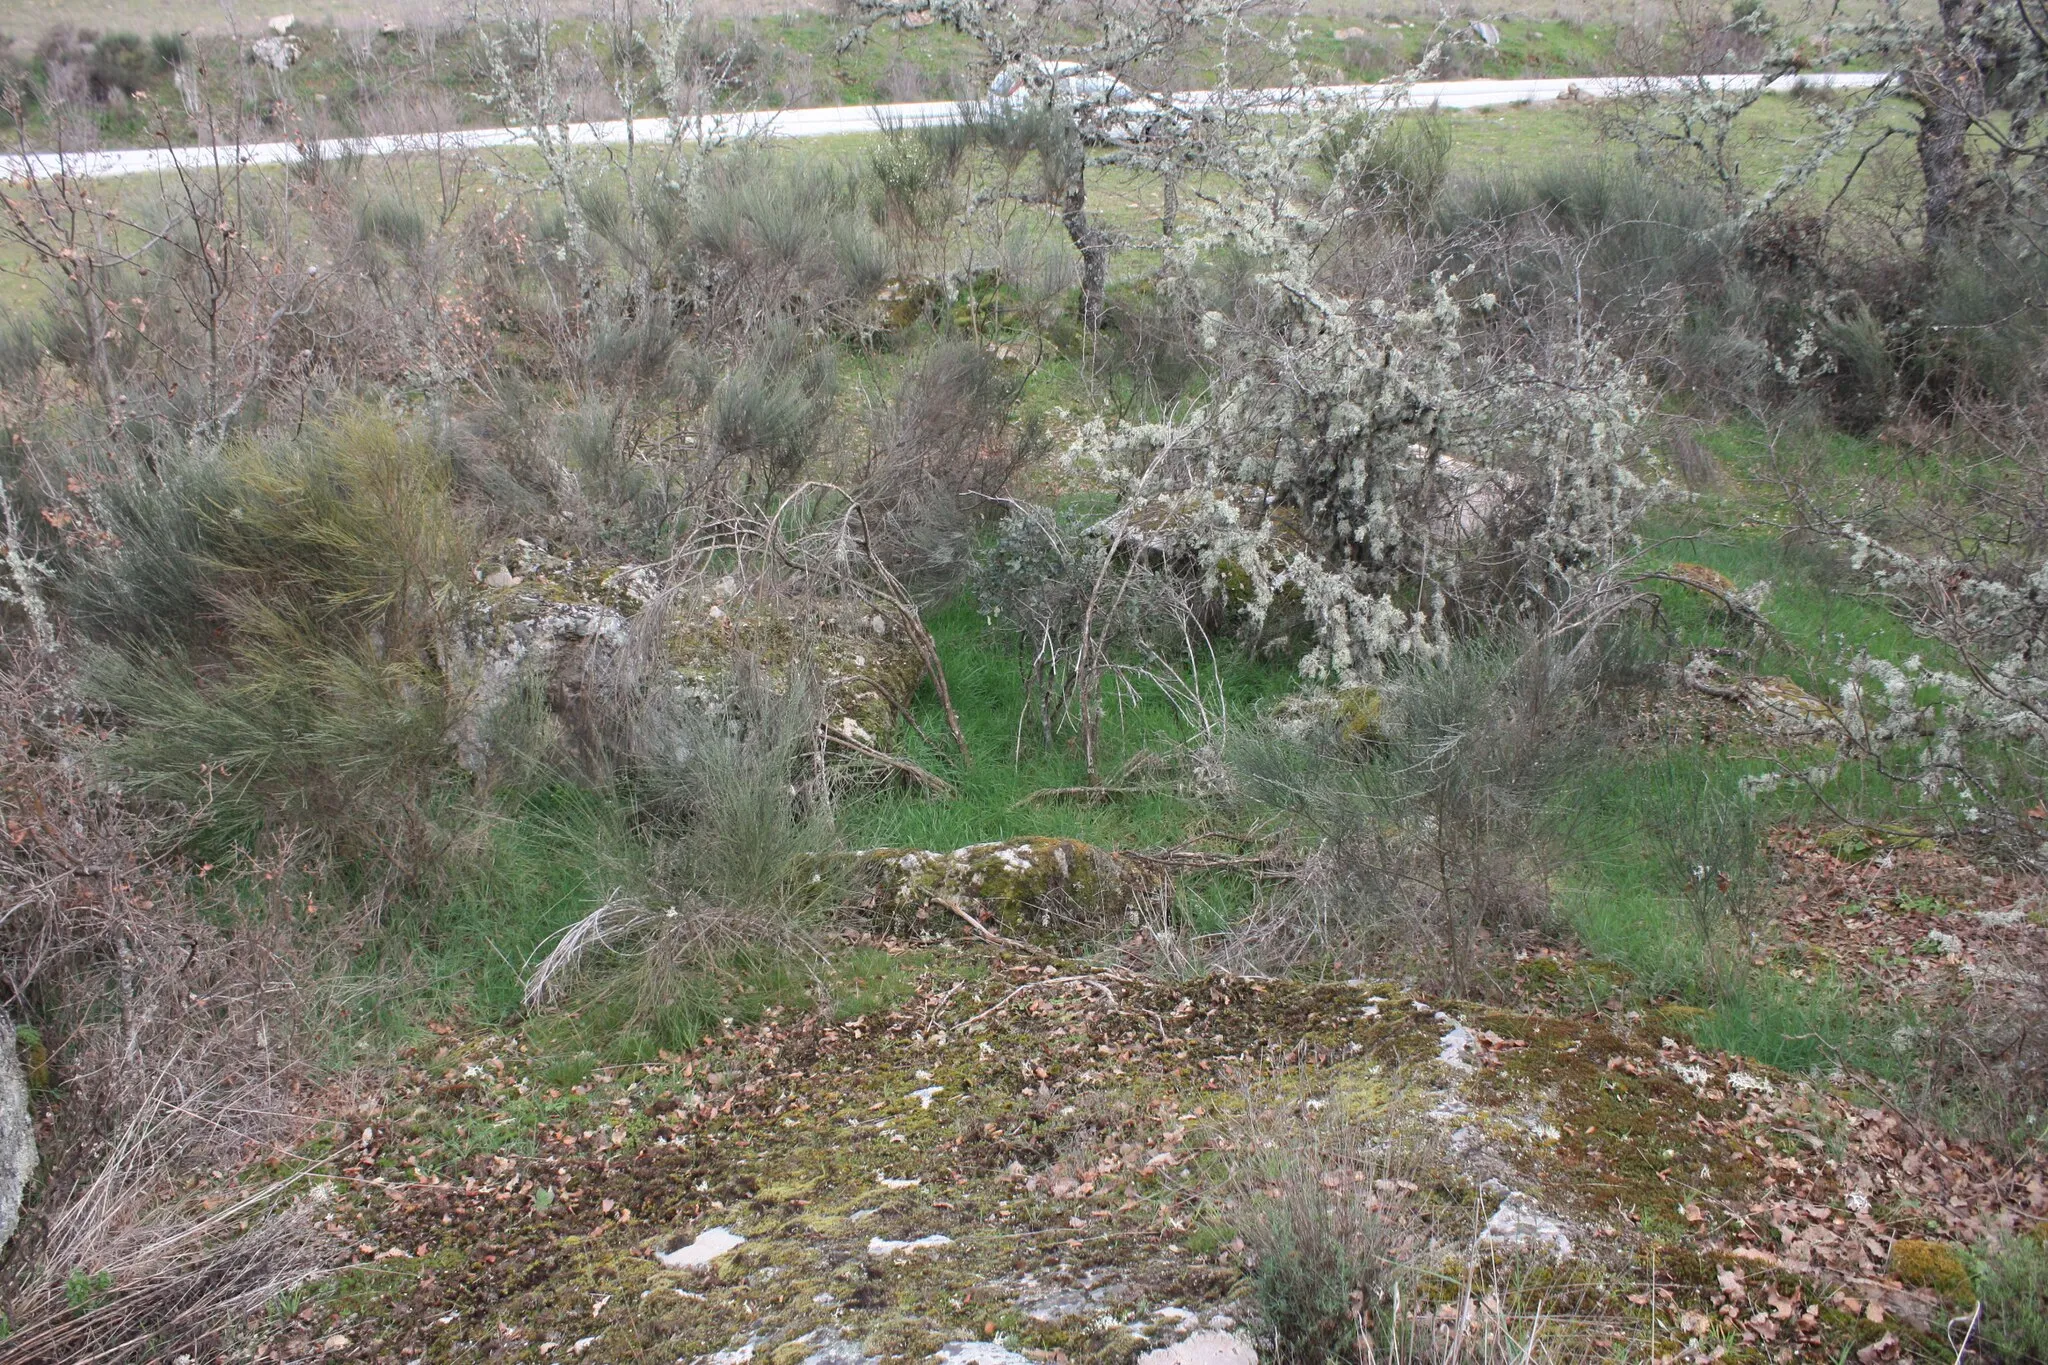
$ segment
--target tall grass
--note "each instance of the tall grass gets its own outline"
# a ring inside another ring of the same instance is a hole
[[[447,868],[435,883],[385,898],[381,920],[339,986],[352,1027],[401,1032],[423,1017],[450,1016],[486,1023],[500,1022],[520,1007],[527,963],[548,939],[595,908],[618,887],[640,887],[646,878],[647,850],[633,829],[631,807],[608,794],[559,784],[511,796],[485,811],[457,807],[439,813],[454,833],[445,850]],[[365,893],[367,879],[342,870],[326,890],[339,905]]]

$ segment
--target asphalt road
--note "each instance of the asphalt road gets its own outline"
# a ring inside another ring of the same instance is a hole
[[[1651,89],[1675,93],[1691,85],[1692,78],[1582,77],[1335,86],[1234,93],[1230,99],[1276,110],[1305,100],[1415,109],[1461,109],[1611,98]],[[305,160],[309,149],[297,142],[263,142],[0,156],[0,177],[15,182],[62,173],[92,179],[174,174],[215,164],[280,165]],[[687,140],[716,142],[748,138],[807,138],[876,132],[879,128],[944,125],[962,116],[959,103],[946,101],[726,113],[692,121],[683,131]],[[534,140],[528,128],[498,128],[324,140],[315,149],[322,159],[511,147]],[[583,145],[662,144],[671,136],[667,118],[573,124],[567,132],[572,142]],[[1889,79],[1884,73],[1819,73],[1777,81],[1773,88],[1869,89]],[[1754,89],[1762,76],[1733,74],[1700,78],[1730,91]],[[1175,95],[1177,106],[1194,111],[1220,98],[1205,90]]]

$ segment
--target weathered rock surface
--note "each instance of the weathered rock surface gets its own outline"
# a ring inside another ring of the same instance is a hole
[[[863,743],[887,734],[893,720],[892,695],[907,702],[922,677],[923,661],[902,625],[856,601],[801,595],[769,603],[750,600],[735,580],[723,580],[700,591],[663,594],[656,571],[644,566],[594,564],[554,554],[543,541],[514,540],[475,568],[475,596],[444,651],[444,667],[463,706],[456,744],[463,766],[482,772],[493,759],[494,735],[521,710],[571,720],[581,690],[626,659],[633,632],[648,610],[660,611],[658,650],[666,686],[686,699],[713,709],[728,692],[735,662],[744,653],[777,683],[798,663],[816,664],[825,688],[830,726]]]
[[[852,854],[852,879],[867,895],[867,906],[876,917],[899,929],[950,933],[956,907],[998,933],[1048,940],[1085,937],[1131,912],[1145,890],[1158,882],[1130,857],[1072,839],[1040,837],[994,841],[945,852],[887,847]]]
[[[1258,1365],[1257,1352],[1250,1342],[1233,1333],[1204,1329],[1172,1345],[1140,1354],[1136,1365]]]
[[[1560,1261],[1571,1258],[1574,1250],[1569,1231],[1562,1221],[1542,1209],[1533,1199],[1519,1191],[1509,1191],[1480,1233],[1478,1240],[1481,1246],[1514,1253],[1548,1256]]]
[[[37,1168],[38,1157],[29,1089],[17,1048],[17,1036],[12,1020],[0,1013],[0,1247],[4,1247],[17,1226],[25,1187]]]
[[[253,41],[249,47],[250,60],[274,71],[281,72],[288,70],[297,62],[301,52],[300,44],[294,39],[287,36],[267,36]]]
[[[681,1359],[711,1365],[862,1365],[875,1360],[1013,1365],[1006,1357],[1102,1365],[1244,1365],[1260,1319],[1247,1236],[1295,1169],[1316,1193],[1349,1189],[1418,1276],[1400,1310],[1441,1348],[1487,1292],[1524,1322],[1539,1310],[1639,1344],[1693,1321],[1703,1349],[1689,1357],[1840,1359],[1884,1342],[1939,1346],[1940,1291],[1902,1284],[1884,1251],[1904,1236],[1964,1246],[2048,1216],[2037,1164],[2005,1171],[1990,1152],[1944,1139],[1922,1145],[1896,1116],[1663,1036],[1679,1015],[1559,1014],[1421,999],[1394,985],[1210,979],[1147,983],[1093,965],[954,945],[887,945],[915,988],[865,1001],[863,1014],[779,1015],[723,1030],[696,1050],[592,1077],[575,1110],[515,1121],[493,1152],[427,1157],[443,1133],[487,1131],[545,1085],[536,1059],[502,1036],[456,1044],[431,1070],[477,1080],[443,1097],[415,1141],[378,1159],[402,1200],[363,1182],[345,1240],[391,1279],[349,1329],[353,1359],[559,1358],[535,1352],[603,1331],[602,1359]],[[747,1239],[709,1265],[676,1272],[657,1259],[682,1230],[710,1224]],[[592,1142],[591,1112],[619,1115],[622,1136]],[[1555,968],[1526,963],[1516,978],[1534,992]],[[531,1188],[560,1190],[542,1209]]]

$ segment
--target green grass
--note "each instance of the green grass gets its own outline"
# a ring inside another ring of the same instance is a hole
[[[1084,785],[1088,779],[1077,739],[1062,736],[1050,751],[1035,731],[1024,733],[1021,754],[1016,749],[1024,701],[1023,672],[1007,633],[990,628],[970,603],[958,602],[928,618],[973,761],[963,769],[948,749],[934,753],[913,735],[901,736],[897,751],[956,782],[958,796],[944,802],[894,790],[848,802],[840,813],[841,832],[851,846],[950,849],[984,841],[1031,835],[1069,837],[1111,847],[1157,847],[1187,837],[1201,809],[1162,778],[1150,779],[1160,791],[1095,803],[1055,798],[1026,801],[1035,791]],[[1191,737],[1191,730],[1159,693],[1147,692],[1135,707],[1110,706],[1100,770],[1106,777],[1140,749],[1165,755]],[[1293,687],[1295,676],[1284,664],[1260,664],[1219,646],[1224,695],[1238,714]],[[943,743],[944,717],[928,685],[916,710],[924,732]]]
[[[627,809],[603,793],[553,786],[486,812],[472,828],[457,826],[456,843],[438,879],[396,903],[349,972],[353,993],[363,1001],[350,1012],[354,1025],[401,1032],[420,1019],[445,1015],[497,1022],[519,1008],[526,960],[550,937],[596,908],[616,887],[632,888],[644,868],[645,851],[630,827]]]
[[[1753,959],[1751,933],[1764,927],[1756,905],[1687,891],[1690,864],[1716,872],[1736,841],[1748,839],[1753,850],[1770,822],[1812,811],[1811,799],[1796,794],[1761,799],[1742,828],[1715,830],[1704,813],[1747,806],[1735,783],[1759,764],[1686,749],[1653,760],[1617,763],[1594,774],[1572,795],[1573,822],[1564,837],[1575,855],[1559,889],[1559,909],[1575,937],[1594,958],[1624,969],[1630,999],[1679,1003],[1705,1012],[1688,1028],[1696,1042],[1791,1071],[1825,1070],[1840,1062],[1895,1081],[1905,1079],[1912,1060],[1889,1048],[1888,1039],[1913,1018],[1892,1003],[1863,997],[1853,983],[1834,979],[1794,979]]]
[[[1715,746],[1679,745],[1648,752],[1626,751],[1584,776],[1552,831],[1566,857],[1558,905],[1574,936],[1595,958],[1625,970],[1632,998],[1677,1002],[1705,1011],[1690,1029],[1696,1042],[1795,1071],[1850,1065],[1882,1078],[1905,1079],[1914,1062],[1889,1044],[1897,1030],[1916,1023],[1908,1010],[1841,979],[1794,979],[1759,961],[1770,872],[1760,844],[1770,826],[1789,820],[1835,820],[1835,810],[1876,820],[1912,819],[1901,793],[1862,766],[1851,764],[1821,793],[1791,788],[1753,799],[1740,793],[1741,778],[1784,766],[1801,766],[1825,758],[1748,740]],[[1898,659],[1931,648],[1862,586],[1831,549],[1787,537],[1757,514],[1774,487],[1741,481],[1760,473],[1757,433],[1734,427],[1709,434],[1708,443],[1738,482],[1732,490],[1653,517],[1644,526],[1646,568],[1690,562],[1716,569],[1744,588],[1769,580],[1764,610],[1779,636],[1760,639],[1707,596],[1675,585],[1650,585],[1660,600],[1658,626],[1672,658],[1683,660],[1693,649],[1735,646],[1751,651],[1740,671],[1786,674],[1817,695],[1830,698],[1846,664],[1860,649]],[[1875,444],[1831,434],[1803,438],[1797,457],[1851,471],[1879,471],[1893,456]],[[1733,895],[1692,889],[1695,867],[1735,873]]]

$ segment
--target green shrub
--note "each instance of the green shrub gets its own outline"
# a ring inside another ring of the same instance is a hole
[[[849,300],[868,298],[887,273],[887,251],[863,207],[864,193],[860,178],[814,160],[774,162],[743,156],[716,165],[690,218],[691,242],[723,278],[725,299],[745,316],[825,313]]]
[[[1248,1123],[1246,1166],[1233,1181],[1231,1222],[1253,1258],[1252,1290],[1272,1353],[1279,1365],[1356,1365],[1371,1357],[1374,1339],[1384,1342],[1392,1317],[1384,1310],[1395,1289],[1388,1228],[1370,1177],[1378,1174],[1380,1143],[1341,1120],[1286,1121],[1272,1114]]]
[[[749,491],[765,502],[796,479],[819,444],[831,413],[837,375],[833,352],[822,348],[808,348],[793,326],[779,326],[773,329],[716,384],[705,419],[716,450],[745,464]]]
[[[72,1271],[64,1280],[64,1293],[67,1304],[74,1313],[86,1314],[103,1302],[113,1288],[113,1275],[106,1271],[90,1271],[80,1268]]]
[[[0,315],[0,386],[11,387],[28,382],[47,351],[38,320],[8,312]]]
[[[971,128],[953,125],[910,128],[885,125],[863,168],[873,187],[871,210],[876,223],[924,233],[950,217],[951,194],[972,136]]]
[[[118,93],[125,96],[146,89],[151,79],[162,72],[165,64],[154,49],[134,33],[111,33],[97,39],[92,50],[91,81],[94,98],[103,101]]]
[[[1449,120],[1431,115],[1386,120],[1375,114],[1359,113],[1334,125],[1324,138],[1317,160],[1350,199],[1361,206],[1391,212],[1398,220],[1409,221],[1428,213],[1446,184],[1453,137]]]
[[[106,644],[93,667],[95,688],[128,719],[108,754],[131,788],[211,810],[230,827],[254,830],[277,816],[316,823],[346,843],[386,848],[419,835],[416,800],[445,762],[448,715],[432,652],[469,566],[466,537],[449,498],[447,461],[383,419],[365,415],[342,419],[299,440],[243,441],[157,495],[126,489],[114,547],[83,567],[80,593]]]

